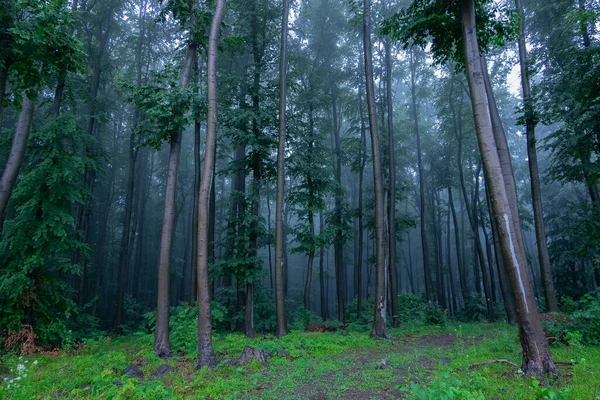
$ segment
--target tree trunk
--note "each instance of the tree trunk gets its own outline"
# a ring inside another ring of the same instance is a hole
[[[505,266],[508,272],[515,301],[519,326],[519,332],[523,354],[523,372],[539,376],[544,372],[554,374],[559,373],[552,360],[539,318],[528,273],[525,252],[516,236],[521,234],[520,227],[513,222],[519,217],[513,218],[502,171],[489,115],[489,110],[475,26],[475,11],[474,0],[462,0],[461,5],[461,17],[464,40],[467,73],[478,142],[489,183],[491,202],[501,244]]]
[[[541,272],[544,286],[546,305],[549,312],[559,312],[553,281],[551,265],[547,245],[543,216],[540,179],[537,158],[535,130],[535,113],[531,93],[527,51],[525,37],[525,25],[523,5],[521,0],[515,0],[516,11],[519,16],[519,35],[518,40],[519,60],[523,98],[525,114],[525,123],[527,142],[527,149],[532,199],[536,240]]]
[[[3,226],[9,201],[15,186],[22,164],[24,160],[28,141],[31,130],[35,103],[35,99],[30,99],[25,93],[22,96],[21,110],[17,122],[9,156],[0,181],[0,239],[2,235]]]
[[[374,187],[375,195],[375,226],[376,248],[376,305],[374,309],[374,317],[372,329],[370,336],[374,338],[380,337],[391,338],[385,329],[386,319],[385,257],[385,239],[384,202],[382,165],[377,124],[377,120],[373,74],[371,34],[371,9],[370,0],[363,0],[364,13],[363,36],[367,101],[372,150]]]
[[[396,242],[396,174],[395,151],[395,141],[393,125],[392,83],[392,66],[391,47],[388,39],[384,40],[385,55],[387,114],[388,145],[389,161],[389,181],[388,220],[389,252],[389,278],[391,297],[392,326],[395,328],[399,327],[398,285],[396,272],[397,268],[396,263],[397,259]]]
[[[212,367],[216,365],[216,359],[212,344],[211,303],[208,272],[209,226],[209,213],[210,191],[213,186],[216,152],[217,98],[217,76],[216,72],[220,26],[223,18],[225,4],[225,0],[216,0],[215,11],[212,20],[210,31],[208,46],[207,73],[207,122],[204,166],[202,176],[198,201],[198,256],[197,260],[198,298],[199,315],[198,320],[198,351],[197,368]]]
[[[169,158],[165,191],[165,200],[159,258],[158,288],[157,295],[157,311],[154,350],[155,354],[163,359],[172,356],[169,339],[169,296],[171,255],[173,238],[175,230],[176,199],[178,167],[181,149],[182,130],[171,133]],[[189,44],[186,59],[180,77],[180,87],[187,88],[193,68],[193,64],[196,57],[196,44],[193,42]]]
[[[336,232],[334,240],[334,264],[336,279],[336,292],[337,298],[338,320],[345,325],[344,294],[344,278],[345,274],[343,266],[343,242],[342,219],[342,193],[341,170],[341,148],[337,109],[336,86],[331,89],[332,102],[333,130],[333,135],[335,151],[335,179],[337,184],[335,191],[335,216]]]
[[[279,126],[277,160],[277,182],[276,205],[275,248],[275,294],[276,316],[276,336],[280,338],[288,333],[285,310],[284,263],[284,244],[285,238],[283,212],[284,205],[285,185],[285,173],[284,169],[285,165],[286,123],[286,79],[287,61],[286,63],[289,8],[289,0],[283,0],[283,7],[280,52],[279,79],[280,98],[279,101]]]
[[[321,314],[323,321],[326,321],[328,317],[327,314],[327,305],[325,291],[325,284],[324,261],[324,247],[322,244],[320,248],[319,261],[319,268],[320,290],[320,300]],[[324,226],[324,221],[323,214],[321,211],[319,214],[320,227],[320,231],[322,231]]]
[[[360,120],[360,130],[361,134],[360,141],[360,159],[358,205],[358,264],[357,266],[358,270],[357,315],[357,319],[361,318],[363,282],[362,280],[363,244],[364,229],[363,222],[363,194],[364,172],[366,161],[366,130],[363,106],[363,85],[359,83]]]
[[[411,88],[412,110],[413,120],[416,138],[416,142],[418,166],[419,190],[419,202],[420,224],[420,229],[422,246],[423,264],[426,297],[429,302],[432,296],[432,282],[430,268],[429,252],[426,228],[425,209],[425,185],[424,170],[422,158],[420,131],[418,116],[416,90],[416,64],[413,58],[413,48],[410,52]]]
[[[459,229],[457,215],[453,199],[452,188],[449,184],[448,188],[449,204],[451,209],[454,229],[457,260],[457,267],[459,282],[461,288],[461,292],[463,300],[467,298],[468,294],[466,279],[463,272],[464,270],[464,265],[462,257],[460,242]]]

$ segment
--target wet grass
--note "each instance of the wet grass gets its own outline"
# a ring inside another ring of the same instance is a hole
[[[273,352],[266,368],[256,361],[243,366],[220,366],[213,370],[195,370],[194,343],[185,342],[177,356],[167,361],[159,360],[152,352],[153,337],[143,333],[114,339],[106,338],[85,343],[80,349],[60,352],[54,355],[38,355],[20,358],[15,356],[5,357],[0,363],[12,370],[9,379],[0,384],[0,398],[13,399],[61,398],[68,399],[181,399],[185,398],[244,399],[322,399],[333,398],[364,399],[405,398],[428,399],[456,398],[465,399],[536,399],[541,398],[596,399],[600,394],[600,347],[577,344],[552,346],[555,361],[574,362],[573,366],[560,366],[562,376],[538,381],[524,376],[508,364],[493,364],[470,368],[473,363],[502,358],[520,364],[520,349],[516,328],[503,323],[483,324],[452,324],[442,327],[407,325],[390,331],[395,340],[370,340],[367,333],[358,331],[321,333],[311,332],[294,332],[279,340],[270,335],[261,335],[251,340],[237,334],[215,334],[214,345],[219,359],[238,358],[245,345]],[[130,364],[138,365],[144,374],[141,379],[131,378],[121,373]],[[154,379],[151,374],[164,362],[174,367],[174,372]],[[375,369],[382,359],[390,360],[390,367]]]

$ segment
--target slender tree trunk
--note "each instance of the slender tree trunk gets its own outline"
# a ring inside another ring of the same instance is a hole
[[[451,296],[451,303],[450,301],[453,316],[457,309],[458,311],[458,292],[455,286],[455,279],[452,266],[451,249],[451,231],[450,226],[451,206],[450,201],[448,202],[446,223],[447,239],[446,245],[447,249],[447,258],[448,276],[450,285],[449,285]],[[448,194],[451,191],[449,185]],[[455,229],[455,237],[457,233],[458,233]],[[455,226],[456,229],[456,223]]]
[[[391,338],[385,329],[386,319],[385,257],[385,239],[384,202],[382,165],[380,149],[375,99],[375,91],[373,77],[372,47],[371,40],[371,9],[370,0],[363,0],[364,14],[363,35],[366,87],[369,122],[372,150],[375,199],[375,226],[376,248],[376,305],[374,309],[374,317],[372,330],[370,334],[372,338],[380,337]]]
[[[9,156],[0,181],[0,239],[2,235],[4,221],[10,198],[12,194],[22,165],[24,160],[28,141],[31,130],[35,103],[35,99],[31,99],[24,93],[22,97],[21,110],[17,122]]]
[[[396,265],[397,261],[396,240],[396,175],[395,150],[395,141],[393,125],[392,81],[392,65],[391,48],[389,40],[385,39],[384,44],[385,53],[386,85],[387,124],[388,136],[389,168],[389,187],[388,192],[389,196],[388,205],[388,225],[389,247],[389,258],[390,262],[389,269],[389,277],[391,297],[391,302],[392,324],[394,328],[399,327],[398,304],[398,294],[397,269]]]
[[[181,149],[182,130],[171,133],[169,158],[165,191],[165,200],[159,258],[159,266],[157,300],[157,311],[154,350],[157,356],[168,359],[172,354],[169,338],[169,297],[171,254],[176,221],[175,219],[178,167]],[[187,87],[193,70],[193,66],[196,55],[196,45],[193,41],[189,46],[186,58],[180,78],[180,84],[183,89]]]
[[[337,108],[337,88],[333,87],[331,91],[332,101],[333,125],[333,135],[335,151],[335,179],[337,184],[335,191],[335,214],[336,234],[334,240],[334,263],[336,279],[336,292],[337,298],[338,320],[345,325],[344,300],[344,277],[345,275],[343,263],[343,242],[342,219],[342,193],[341,170],[341,147]]]
[[[217,77],[216,73],[218,50],[219,33],[225,6],[225,0],[216,0],[215,11],[212,20],[209,37],[207,67],[207,103],[208,107],[204,166],[202,176],[198,201],[198,256],[197,260],[198,298],[199,313],[198,322],[198,351],[197,368],[216,366],[216,360],[212,342],[211,303],[208,273],[209,228],[210,192],[213,186],[216,152],[217,98]]]
[[[420,228],[422,245],[423,263],[423,267],[425,278],[425,288],[427,301],[432,298],[432,282],[430,268],[429,252],[426,228],[425,209],[425,187],[424,168],[422,159],[420,130],[418,116],[416,89],[416,64],[413,58],[413,48],[410,52],[411,88],[412,110],[413,120],[416,138],[417,155],[418,165],[419,189],[419,200]]]
[[[523,372],[540,376],[544,371],[553,374],[559,373],[552,360],[539,318],[528,273],[525,252],[517,237],[520,233],[520,227],[513,222],[519,218],[513,218],[505,185],[490,118],[484,79],[481,64],[475,24],[475,9],[474,0],[462,0],[461,5],[461,18],[463,30],[467,74],[478,141],[484,165],[489,181],[491,203],[499,234],[505,266],[508,272],[515,301],[519,326],[519,332],[523,354]]]
[[[468,297],[468,291],[467,287],[466,278],[463,273],[464,269],[464,265],[461,251],[459,229],[457,215],[454,204],[452,188],[449,184],[448,188],[449,204],[451,209],[454,229],[455,241],[456,252],[457,258],[457,268],[461,290],[463,300]]]
[[[286,76],[287,64],[286,60],[287,50],[288,21],[289,11],[289,0],[283,0],[283,9],[281,35],[280,55],[279,78],[280,99],[279,100],[279,127],[277,161],[277,178],[275,244],[275,294],[276,316],[276,336],[280,338],[288,333],[285,310],[284,285],[284,244],[285,238],[283,213],[285,188],[285,174],[284,167],[286,136]]]
[[[364,171],[366,163],[366,130],[363,106],[363,85],[359,83],[360,120],[360,130],[361,134],[360,141],[361,141],[359,158],[360,158],[358,206],[358,266],[358,278],[357,319],[361,318],[363,282],[362,279],[363,275],[362,270],[364,237],[363,214],[363,197]]]
[[[319,269],[320,291],[320,297],[321,315],[324,322],[328,318],[326,297],[325,290],[325,284],[324,261],[324,245],[321,245],[320,249],[319,260]],[[319,212],[320,231],[322,231],[324,226],[324,222],[323,213]]]
[[[527,149],[534,219],[535,231],[537,247],[541,270],[547,309],[551,312],[559,312],[558,305],[555,293],[550,260],[548,251],[544,225],[539,172],[537,158],[535,130],[535,113],[531,93],[529,72],[527,63],[528,59],[525,37],[525,17],[521,0],[515,0],[516,11],[519,16],[519,35],[518,40],[519,60],[523,98],[525,109],[525,124],[527,140]]]

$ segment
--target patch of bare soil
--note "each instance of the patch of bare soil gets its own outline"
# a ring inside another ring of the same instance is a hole
[[[341,355],[340,358],[350,360],[350,362],[340,362],[341,373],[346,376],[368,369],[375,369],[375,365],[391,353],[407,354],[419,349],[434,347],[438,348],[451,347],[455,345],[458,339],[457,335],[451,333],[435,335],[415,336],[404,336],[390,342],[390,346],[383,346],[379,348],[359,351],[349,354]],[[405,393],[395,389],[396,386],[409,384],[408,379],[411,370],[424,370],[425,374],[437,367],[438,363],[448,364],[453,361],[449,358],[443,356],[440,360],[419,356],[413,364],[399,366],[395,364],[391,366],[397,379],[395,383],[382,390],[360,391],[352,387],[343,393],[342,398],[358,400],[384,399],[392,399],[405,398]],[[321,378],[318,383],[312,383],[300,388],[296,393],[297,398],[301,398],[317,400],[328,399],[328,390],[334,383],[332,374]],[[464,339],[464,348],[479,344],[484,338],[483,336]],[[415,376],[410,381],[415,381]]]

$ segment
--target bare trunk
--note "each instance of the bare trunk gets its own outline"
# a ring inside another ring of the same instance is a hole
[[[360,160],[358,204],[359,211],[358,220],[358,264],[357,266],[358,270],[357,315],[357,319],[361,318],[363,282],[362,280],[363,246],[363,238],[364,234],[363,219],[363,194],[364,172],[366,161],[366,130],[363,107],[362,94],[363,87],[361,83],[359,87],[360,115],[360,131],[361,133]]]
[[[523,7],[521,0],[515,0],[516,9],[519,16],[519,36],[518,41],[519,59],[523,97],[525,112],[525,124],[527,140],[527,149],[532,199],[536,240],[541,272],[543,281],[546,304],[548,311],[553,312],[559,312],[553,281],[552,270],[548,251],[543,216],[540,179],[537,158],[535,130],[535,113],[531,93],[529,72],[527,64],[528,60],[525,38],[525,25]]]
[[[289,0],[283,0],[283,6],[281,36],[279,73],[279,87],[280,91],[279,108],[279,127],[277,161],[277,182],[276,205],[275,248],[275,294],[276,316],[276,336],[280,338],[288,333],[285,310],[284,255],[285,236],[283,215],[285,188],[285,173],[284,169],[285,165],[286,123],[286,76],[287,64],[286,60],[287,50],[288,21],[289,11]]]
[[[515,226],[514,220],[519,221],[518,217],[513,217],[505,185],[490,118],[484,79],[481,64],[475,25],[475,11],[474,0],[462,0],[461,5],[461,17],[463,28],[467,73],[478,141],[490,189],[490,198],[500,240],[505,266],[508,272],[515,301],[519,326],[519,332],[523,354],[523,372],[540,376],[544,371],[553,374],[559,373],[552,360],[537,311],[527,267],[525,252],[517,236],[521,234],[520,225]]]
[[[319,259],[319,269],[320,291],[320,296],[321,316],[324,322],[328,319],[327,313],[327,305],[325,291],[325,284],[324,261],[324,248],[323,244],[320,248]],[[324,225],[324,220],[322,211],[319,214],[320,226],[320,230],[322,230]]]
[[[396,258],[397,260],[396,241],[396,174],[395,151],[395,141],[393,125],[392,83],[392,66],[391,47],[388,40],[384,40],[385,56],[386,78],[387,129],[388,133],[389,171],[389,185],[388,216],[389,252],[389,278],[391,297],[392,326],[395,328],[399,327],[398,290]]]
[[[21,109],[17,122],[9,156],[0,181],[0,238],[2,235],[3,226],[9,201],[15,186],[25,155],[28,141],[31,130],[33,115],[34,111],[35,99],[29,99],[27,95],[23,94],[22,98]]]
[[[384,202],[382,167],[377,121],[373,75],[371,32],[371,9],[370,0],[363,0],[364,14],[363,37],[367,101],[370,131],[371,137],[375,199],[375,226],[376,248],[376,304],[374,308],[374,319],[371,334],[371,338],[391,338],[386,331],[386,319],[385,256],[385,239]]]
[[[430,268],[429,252],[426,228],[425,209],[425,187],[424,170],[422,158],[420,131],[418,116],[416,90],[416,65],[413,58],[413,51],[411,48],[410,57],[411,83],[412,113],[416,139],[418,167],[419,191],[420,232],[422,245],[423,267],[425,278],[425,288],[427,301],[432,298],[432,282]]]
[[[336,92],[337,88],[333,87],[331,94],[332,98],[333,128],[333,135],[335,151],[335,179],[337,183],[335,193],[335,214],[336,234],[334,240],[334,262],[336,281],[336,288],[338,315],[338,320],[343,324],[345,323],[344,302],[344,278],[345,274],[343,266],[343,243],[342,220],[342,193],[341,170],[341,147],[336,98],[337,94]]]
[[[217,99],[217,76],[216,72],[218,51],[218,46],[220,27],[223,17],[225,5],[225,0],[216,0],[215,11],[212,19],[208,47],[207,72],[207,122],[204,166],[202,176],[198,201],[198,255],[197,259],[198,299],[199,314],[198,319],[198,351],[197,368],[212,367],[217,365],[212,343],[211,302],[208,272],[209,229],[210,193],[213,186],[216,153]]]
[[[172,356],[169,338],[169,298],[171,255],[172,245],[176,222],[175,216],[176,212],[176,200],[178,167],[181,149],[182,130],[171,133],[170,150],[165,191],[165,201],[160,245],[157,300],[157,311],[154,350],[155,354],[163,359]],[[185,62],[180,77],[180,84],[184,89],[188,86],[196,54],[196,44],[192,42],[189,46]]]

